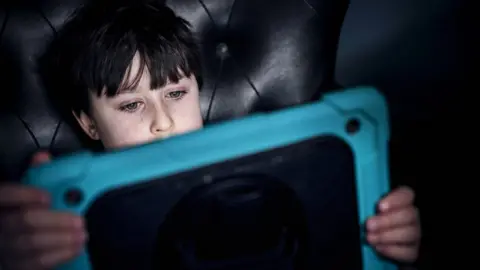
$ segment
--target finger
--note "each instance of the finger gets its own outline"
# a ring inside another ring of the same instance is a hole
[[[17,207],[34,204],[49,205],[49,197],[48,193],[38,189],[18,184],[2,184],[0,187],[0,207]]]
[[[34,165],[39,165],[43,163],[49,162],[51,160],[51,156],[49,152],[43,151],[41,151],[34,154],[31,159],[31,164]]]
[[[82,246],[85,242],[87,238],[86,232],[82,231],[66,231],[60,232],[50,232],[38,234],[25,234],[14,237],[7,238],[2,240],[4,243],[2,248],[8,252],[8,250],[12,253],[12,257],[17,257],[29,254],[35,251],[49,250],[61,248],[74,248]]]
[[[418,250],[419,250],[418,246],[410,246],[388,245],[380,245],[375,248],[378,252],[384,256],[399,262],[408,263],[412,263],[416,261],[418,257]]]
[[[33,210],[20,211],[6,215],[0,220],[0,229],[11,233],[18,232],[29,232],[33,230],[44,229],[75,229],[79,230],[84,228],[84,221],[82,217],[66,212],[56,212],[46,209],[31,209]]]
[[[81,252],[81,248],[76,247],[74,248],[61,248],[47,251],[43,253],[36,256],[30,256],[24,259],[18,259],[12,260],[5,262],[5,268],[8,269],[22,270],[43,269],[52,269],[72,259],[77,256]]]
[[[379,232],[383,230],[395,228],[407,225],[415,224],[419,224],[419,216],[417,207],[410,206],[399,210],[378,215],[371,218],[367,220],[367,230],[370,232]]]
[[[367,234],[367,241],[372,245],[396,244],[403,245],[412,244],[416,244],[419,242],[421,234],[417,226],[408,226],[404,227],[398,228],[380,233],[371,233]]]
[[[412,204],[413,204],[415,195],[414,191],[411,188],[407,187],[401,187],[396,189],[389,194],[383,199],[379,202],[378,209],[379,207],[380,212],[384,212],[389,211],[406,206]]]

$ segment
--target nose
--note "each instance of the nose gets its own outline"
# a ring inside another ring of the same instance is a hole
[[[163,106],[159,106],[155,108],[155,113],[151,126],[151,133],[155,135],[156,136],[168,136],[171,131],[173,130],[174,124],[173,118],[171,116],[168,110],[169,109],[164,109]]]

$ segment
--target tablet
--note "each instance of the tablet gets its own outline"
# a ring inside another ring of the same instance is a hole
[[[376,203],[389,189],[387,158],[389,132],[387,106],[384,98],[375,88],[360,87],[327,94],[320,101],[213,125],[191,133],[144,145],[106,153],[78,153],[29,170],[24,180],[27,184],[45,189],[51,193],[54,209],[70,211],[85,216],[90,238],[81,255],[61,267],[60,270],[121,269],[129,270],[180,269],[230,270],[235,269],[283,269],[287,270],[340,269],[388,270],[397,268],[383,259],[363,240],[363,222],[375,213]]]

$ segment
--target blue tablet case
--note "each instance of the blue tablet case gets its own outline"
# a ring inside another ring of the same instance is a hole
[[[24,180],[26,184],[45,189],[52,194],[52,208],[86,215],[91,238],[90,243],[79,257],[59,269],[67,270],[114,269],[231,269],[262,269],[262,263],[272,269],[353,269],[352,265],[361,266],[357,269],[380,270],[397,269],[394,265],[381,258],[362,238],[362,224],[375,213],[376,203],[389,189],[387,158],[389,127],[386,101],[375,88],[360,87],[327,94],[320,101],[273,112],[253,115],[248,117],[206,127],[202,130],[137,147],[102,154],[87,152],[78,153],[29,170]],[[242,250],[243,257],[230,260],[224,259],[242,248],[259,251],[251,254]],[[155,246],[144,250],[145,242],[138,239],[149,239]],[[234,244],[232,248],[224,246],[226,241]]]

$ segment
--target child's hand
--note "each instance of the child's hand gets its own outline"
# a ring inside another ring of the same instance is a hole
[[[60,213],[49,210],[49,195],[40,190],[18,184],[0,184],[0,264],[3,270],[24,270],[51,269],[71,259],[78,254],[85,241],[86,236],[82,218],[69,213]],[[41,153],[34,156],[34,163],[41,163],[49,160],[49,154]]]
[[[393,260],[404,263],[411,263],[415,262],[418,256],[421,235],[420,220],[417,208],[413,205],[414,199],[414,191],[404,186],[393,191],[386,197],[380,201],[378,207],[379,211],[377,215],[370,218],[367,222],[367,241],[381,254]]]

